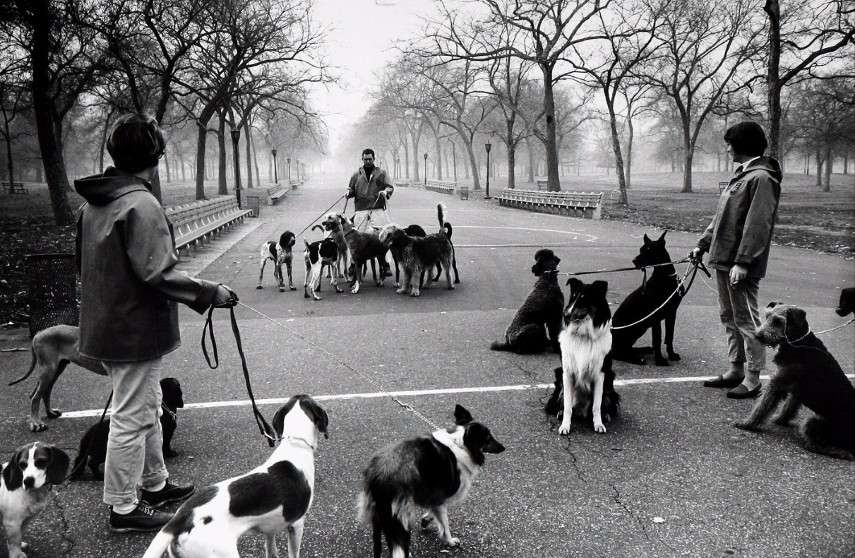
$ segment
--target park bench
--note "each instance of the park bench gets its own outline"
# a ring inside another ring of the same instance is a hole
[[[503,189],[497,197],[501,205],[548,213],[552,213],[596,219],[601,219],[602,192],[544,192],[528,190],[510,189]]]
[[[235,196],[217,196],[212,199],[198,201],[183,205],[166,208],[166,214],[173,227],[176,249],[189,248],[223,230],[243,221],[252,211],[239,208]]]
[[[271,205],[275,204],[279,200],[286,196],[288,190],[284,187],[274,186],[276,187],[268,187],[267,190]]]
[[[290,185],[291,189],[296,189],[303,184],[303,180],[301,179],[291,179],[290,181]]]
[[[8,182],[2,182],[2,187],[5,192],[9,194],[24,194],[29,193],[23,183],[19,182],[12,182],[11,184]]]
[[[273,205],[278,201],[286,196],[288,192],[287,187],[277,185],[267,187],[251,188],[242,190],[242,199],[250,200],[254,198],[264,200],[264,205]]]
[[[536,178],[535,182],[538,191],[547,191],[548,189],[548,179],[546,178]]]
[[[457,187],[456,182],[452,181],[428,180],[426,182],[425,189],[428,190],[448,194],[453,194]]]

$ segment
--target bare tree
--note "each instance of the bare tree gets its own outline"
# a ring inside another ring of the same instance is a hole
[[[13,144],[23,133],[12,128],[14,122],[27,106],[26,90],[26,84],[19,79],[21,74],[25,71],[26,59],[15,55],[17,51],[8,49],[0,53],[0,116],[2,116],[2,127],[0,133],[6,145],[6,152],[8,179],[10,186],[15,180],[14,158],[12,148]]]

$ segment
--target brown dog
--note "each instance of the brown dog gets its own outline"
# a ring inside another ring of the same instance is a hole
[[[51,407],[50,399],[54,384],[70,362],[103,376],[108,375],[100,362],[83,356],[79,352],[79,327],[67,325],[57,325],[38,332],[33,338],[31,347],[32,357],[30,367],[25,375],[9,383],[10,387],[24,380],[37,370],[38,374],[37,384],[30,396],[31,405],[30,414],[30,431],[39,432],[46,430],[47,426],[41,419],[39,413],[40,401],[44,402],[47,418],[56,418],[61,416],[61,412]]]

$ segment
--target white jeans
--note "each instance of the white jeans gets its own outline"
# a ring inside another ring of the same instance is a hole
[[[381,226],[392,223],[385,209],[371,209],[369,210],[363,210],[355,211],[354,216],[354,223],[357,230],[361,232],[369,232],[372,225]]]
[[[102,362],[112,382],[113,393],[111,418],[104,475],[103,502],[111,506],[125,506],[137,503],[137,485],[150,489],[169,478],[162,452],[162,431],[160,422],[162,394],[160,386],[162,359],[158,358],[147,361],[126,363]]]

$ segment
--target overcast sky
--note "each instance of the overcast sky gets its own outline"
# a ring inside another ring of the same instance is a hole
[[[370,103],[369,92],[374,88],[373,84],[384,68],[394,57],[395,41],[407,39],[422,31],[423,21],[420,17],[432,8],[431,0],[315,0],[314,18],[317,24],[327,28],[327,41],[325,51],[329,63],[336,67],[341,79],[340,85],[317,91],[313,98],[317,109],[323,112],[325,121],[329,128],[331,149],[335,150],[348,127],[364,113]]]

